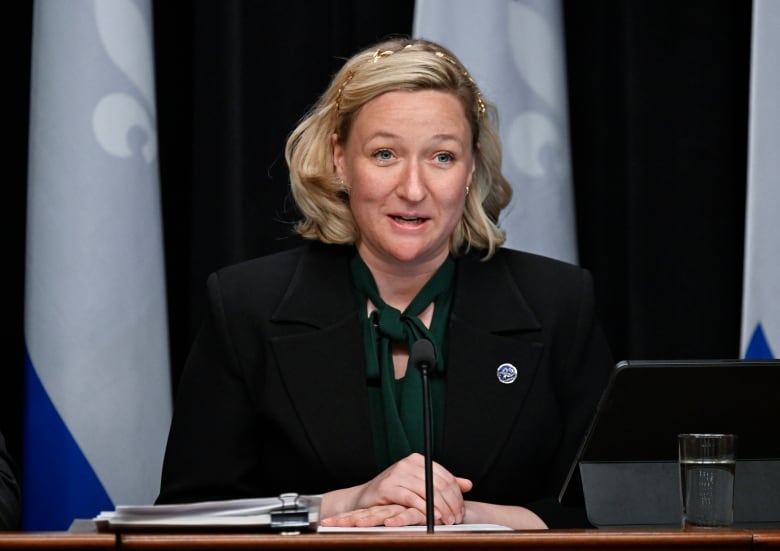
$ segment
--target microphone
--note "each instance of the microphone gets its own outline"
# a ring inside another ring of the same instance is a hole
[[[433,497],[432,452],[431,438],[432,428],[429,377],[429,372],[435,365],[435,353],[432,343],[428,340],[423,338],[414,342],[410,352],[410,360],[413,365],[420,370],[422,379],[423,401],[424,445],[425,473],[425,492],[427,533],[434,533]]]

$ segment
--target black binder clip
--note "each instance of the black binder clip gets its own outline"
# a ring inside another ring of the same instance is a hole
[[[281,504],[280,508],[271,511],[271,529],[286,532],[292,532],[311,529],[312,521],[310,518],[310,511],[306,503],[299,499],[299,494],[295,493],[286,493],[279,496]],[[314,522],[316,525],[316,518]]]

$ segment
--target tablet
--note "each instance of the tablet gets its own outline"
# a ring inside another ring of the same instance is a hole
[[[733,433],[737,435],[737,477],[742,470],[742,479],[735,484],[736,500],[751,501],[742,507],[744,521],[780,521],[780,360],[657,360],[653,361],[622,361],[615,366],[559,497],[564,504],[584,501],[591,522],[598,526],[675,524],[679,518],[679,498],[677,476],[677,435],[681,433]],[[755,508],[772,507],[778,519],[767,519],[750,511],[756,499]],[[755,477],[762,487],[757,498],[741,495],[751,489]]]

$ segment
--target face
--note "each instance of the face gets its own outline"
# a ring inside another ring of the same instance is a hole
[[[401,268],[435,268],[445,259],[449,251],[449,239],[461,218],[465,205],[466,189],[471,180],[475,167],[471,133],[462,104],[454,95],[441,91],[390,91],[365,104],[356,116],[346,143],[340,143],[333,137],[335,169],[349,190],[350,206],[360,232],[357,248],[367,266],[386,269]]]

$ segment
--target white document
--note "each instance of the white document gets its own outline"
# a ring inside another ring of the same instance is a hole
[[[350,533],[373,532],[426,532],[428,527],[415,525],[413,526],[391,527],[382,526],[366,527],[325,527],[321,526],[316,530],[320,533]],[[499,531],[514,531],[510,528],[505,526],[494,524],[457,524],[453,525],[436,525],[433,532],[476,532]]]
[[[100,528],[111,530],[168,530],[201,528],[206,529],[241,527],[248,529],[267,529],[276,531],[295,530],[313,530],[317,527],[322,496],[301,496],[297,494],[283,494],[279,497],[210,501],[184,504],[129,506],[117,506],[114,511],[104,511],[93,519]]]

